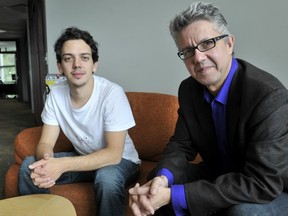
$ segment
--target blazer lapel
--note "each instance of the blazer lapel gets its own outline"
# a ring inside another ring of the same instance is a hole
[[[240,108],[240,102],[242,87],[241,89],[242,84],[241,84],[243,80],[241,72],[238,67],[238,69],[235,74],[230,87],[228,102],[227,111],[227,128],[228,142],[231,146],[231,149],[233,149],[233,145],[235,141],[235,135],[237,128],[237,124],[239,120]]]
[[[204,144],[205,142],[210,152],[218,153],[215,130],[212,116],[212,112],[210,104],[207,103],[204,98],[203,91],[203,85],[201,89],[197,89],[202,92],[197,94],[196,94],[198,98],[195,99],[196,102],[192,103],[195,109],[195,114],[197,114],[197,120],[201,129],[200,132],[204,135],[202,136],[203,142]]]

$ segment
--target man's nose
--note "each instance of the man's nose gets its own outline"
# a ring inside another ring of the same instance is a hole
[[[75,58],[74,61],[74,68],[80,68],[81,66],[81,60],[79,58]]]
[[[206,54],[204,53],[206,52],[202,52],[197,49],[195,49],[195,52],[193,57],[193,61],[196,63],[197,63],[201,62],[207,58]]]

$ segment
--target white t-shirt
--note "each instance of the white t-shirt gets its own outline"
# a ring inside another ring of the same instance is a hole
[[[52,87],[46,101],[44,109],[41,116],[44,123],[50,125],[59,125],[63,132],[72,143],[76,151],[81,155],[85,155],[96,151],[105,147],[104,131],[123,131],[135,126],[135,123],[131,109],[124,90],[118,85],[104,78],[93,75],[94,81],[94,87],[92,95],[86,104],[80,108],[73,108],[71,102],[69,86],[66,80]],[[140,159],[132,141],[129,135],[127,134],[125,142],[124,151],[122,157],[136,163],[140,163]]]

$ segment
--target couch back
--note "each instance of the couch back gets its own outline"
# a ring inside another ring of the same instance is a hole
[[[178,101],[176,96],[157,93],[135,92],[126,92],[133,113],[136,124],[133,128],[129,129],[128,133],[131,137],[139,154],[141,160],[157,161],[162,152],[169,140],[169,139],[173,134],[177,118]],[[42,126],[37,127],[27,128],[20,132],[17,136],[14,143],[15,147],[15,151],[14,156],[17,164],[21,164],[23,159],[27,156],[35,154],[35,148],[40,138]],[[63,133],[61,133],[55,145],[55,152],[73,150],[72,146],[70,142]]]
[[[141,160],[157,161],[159,158],[170,138],[173,135],[177,119],[178,101],[177,97],[172,95],[156,93],[138,92],[126,92],[127,96],[137,125],[130,129],[128,132],[132,139],[139,154]]]

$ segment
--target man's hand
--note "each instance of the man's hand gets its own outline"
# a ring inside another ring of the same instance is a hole
[[[134,215],[139,216],[153,215],[155,211],[156,210],[165,205],[169,203],[171,198],[171,192],[169,187],[168,189],[168,181],[166,177],[164,176],[160,176],[162,177],[156,177],[150,181],[140,187],[138,183],[134,187],[129,190],[130,195],[129,200],[129,205]]]
[[[132,187],[129,191],[130,195],[129,200],[129,206],[135,216],[145,216],[149,215],[154,214],[154,210],[151,204],[148,196],[150,189],[149,187],[145,187],[146,192],[145,195],[141,195],[133,194],[130,193],[130,190],[135,193],[134,190],[135,190],[140,187],[139,183],[137,183],[133,189]]]
[[[56,179],[57,174],[55,175],[56,174],[50,169],[49,171],[50,164],[49,162],[55,158],[49,156],[48,154],[44,154],[43,159],[40,160],[30,165],[29,166],[29,170],[30,168],[31,172],[30,176],[35,186],[37,186],[40,188],[49,188],[55,185],[55,181],[59,178],[60,174]],[[50,175],[53,174],[54,173],[54,174],[54,175]]]

